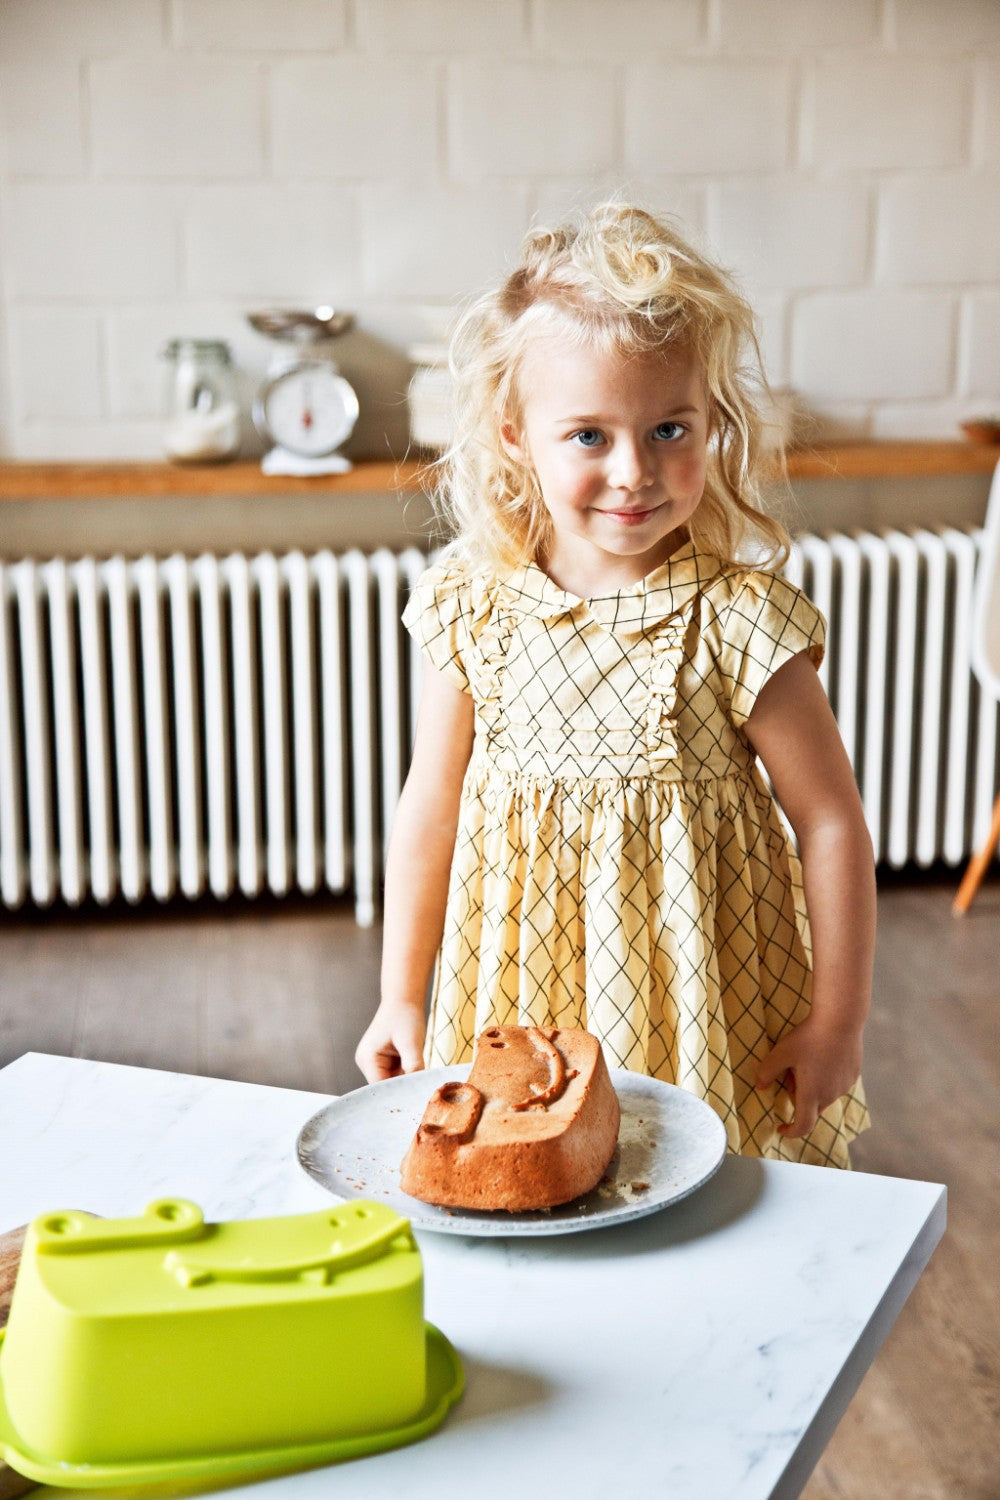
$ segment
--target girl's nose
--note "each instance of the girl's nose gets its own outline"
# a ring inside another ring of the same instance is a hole
[[[632,491],[646,487],[653,482],[653,477],[649,457],[641,444],[631,443],[616,444],[610,482],[612,487]]]

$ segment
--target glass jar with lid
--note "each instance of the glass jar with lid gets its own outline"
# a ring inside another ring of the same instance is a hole
[[[234,370],[229,345],[220,339],[175,338],[164,347],[163,355],[169,362],[165,409],[164,450],[169,460],[180,463],[204,463],[223,462],[234,458],[240,446],[240,423]]]

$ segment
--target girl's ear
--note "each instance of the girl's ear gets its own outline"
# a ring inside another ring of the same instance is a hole
[[[511,418],[504,418],[500,425],[500,434],[501,444],[508,457],[520,463],[527,463],[528,459],[526,450],[521,442],[517,428]]]

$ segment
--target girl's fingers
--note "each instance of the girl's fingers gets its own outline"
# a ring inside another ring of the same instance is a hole
[[[392,1076],[401,1070],[399,1056],[391,1044],[387,1046],[374,1046],[363,1037],[355,1055],[355,1061],[368,1083],[379,1081]]]
[[[815,1126],[819,1117],[819,1110],[814,1098],[807,1103],[803,1100],[796,1100],[794,1092],[790,1090],[795,1104],[793,1119],[789,1124],[779,1124],[777,1130],[785,1139],[799,1139],[809,1134]]]

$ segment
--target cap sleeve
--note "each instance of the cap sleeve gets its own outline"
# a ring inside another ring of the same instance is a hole
[[[461,569],[450,563],[438,563],[429,567],[416,581],[402,615],[402,623],[422,649],[432,665],[464,692],[470,691],[467,658],[471,637],[471,602],[469,585]]]
[[[776,574],[758,572],[747,576],[726,613],[723,630],[722,672],[729,688],[731,717],[741,729],[750,714],[762,689],[779,668],[797,654],[806,650],[817,669],[824,657],[826,623],[820,612],[801,590]]]

